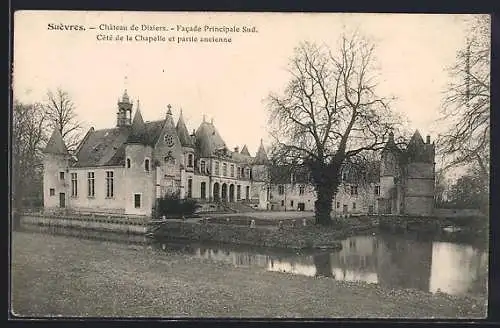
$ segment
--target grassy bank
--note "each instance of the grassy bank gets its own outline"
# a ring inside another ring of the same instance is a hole
[[[253,268],[238,268],[220,263],[215,263],[175,253],[169,253],[142,246],[77,239],[70,237],[15,232],[13,236],[12,261],[12,305],[15,314],[29,316],[115,316],[134,317],[138,316],[161,317],[345,317],[372,318],[376,317],[441,318],[482,317],[485,311],[484,300],[460,298],[414,291],[385,290],[374,285],[339,282],[326,278],[310,278],[263,271]]]
[[[184,239],[196,241],[205,241],[278,248],[295,248],[299,249],[316,248],[341,248],[339,241],[353,234],[368,231],[376,227],[371,219],[354,219],[346,223],[328,227],[318,226],[311,220],[306,220],[306,226],[303,225],[304,219],[287,220],[282,222],[267,220],[254,220],[256,224],[254,228],[249,226],[252,219],[241,217],[226,217],[205,220],[198,222],[166,222],[154,233],[155,239]]]

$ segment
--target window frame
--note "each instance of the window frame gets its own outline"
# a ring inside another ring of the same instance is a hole
[[[139,209],[142,208],[142,193],[135,193],[133,194],[134,196],[133,200],[134,206],[135,209]],[[137,200],[136,196],[139,196],[139,206],[137,206]]]
[[[106,170],[105,173],[106,193],[106,199],[113,199],[114,197],[114,171],[112,170]]]
[[[78,176],[76,172],[72,172],[70,173],[71,183],[71,197],[76,198],[78,197]]]
[[[95,171],[88,171],[87,174],[87,197],[90,198],[95,198]]]

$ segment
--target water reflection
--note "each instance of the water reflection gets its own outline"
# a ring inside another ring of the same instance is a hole
[[[488,256],[486,252],[469,245],[439,242],[423,241],[401,236],[357,236],[343,241],[343,250],[335,252],[320,252],[308,255],[295,253],[275,254],[268,250],[261,251],[236,250],[227,248],[200,246],[193,245],[192,254],[197,257],[230,263],[236,266],[256,266],[269,271],[282,272],[303,275],[312,277],[319,276],[348,281],[360,281],[379,284],[384,287],[395,288],[410,288],[433,292],[439,291],[455,295],[470,294],[481,294],[486,295]]]
[[[487,295],[488,267],[488,252],[471,245],[437,241],[425,241],[405,236],[384,235],[351,237],[342,242],[342,250],[334,252],[319,252],[311,254],[302,254],[272,251],[268,249],[253,250],[242,247],[187,243],[183,242],[173,243],[158,243],[154,245],[148,245],[149,241],[142,236],[85,231],[75,229],[40,227],[23,227],[24,231],[38,232],[73,236],[78,238],[99,240],[138,245],[147,245],[158,250],[151,256],[163,256],[171,251],[181,252],[187,255],[214,261],[221,261],[237,266],[254,266],[269,271],[282,272],[313,277],[318,276],[328,277],[339,280],[375,283],[391,288],[411,288],[434,292],[438,291],[456,295],[470,294]]]

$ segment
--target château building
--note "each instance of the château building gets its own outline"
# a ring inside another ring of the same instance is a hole
[[[203,121],[197,129],[189,133],[181,112],[175,124],[170,105],[164,118],[158,121],[144,122],[138,101],[133,115],[133,105],[126,90],[117,105],[118,109],[115,127],[97,130],[91,127],[73,154],[69,153],[58,130],[54,131],[44,151],[44,206],[46,210],[56,210],[62,208],[84,212],[97,212],[142,215],[151,215],[157,199],[167,194],[177,194],[182,198],[195,198],[202,204],[204,211],[215,208],[214,204],[224,203],[228,208],[294,211],[314,211],[315,193],[308,174],[305,170],[296,170],[287,174],[278,174],[283,168],[271,167],[262,140],[255,157],[250,154],[247,147],[229,149],[212,122]],[[392,135],[381,155],[380,174],[367,184],[360,185],[346,178],[332,202],[334,214],[360,214],[374,212],[397,214],[430,214],[432,210],[434,187],[434,144],[430,144],[429,136],[425,144],[417,130],[406,150],[398,149]]]

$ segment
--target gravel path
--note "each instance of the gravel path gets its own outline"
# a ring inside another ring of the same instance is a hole
[[[173,253],[166,253],[150,247],[82,239],[72,237],[20,232],[14,232],[12,243],[12,305],[14,314],[25,316],[50,316],[135,317],[139,316],[156,317],[265,317],[309,318],[340,317],[377,318],[383,317],[400,318],[480,318],[485,316],[485,301],[480,299],[465,299],[414,291],[385,290],[375,285],[347,283],[325,278],[314,278],[261,271],[255,268],[240,268]]]

